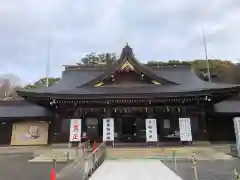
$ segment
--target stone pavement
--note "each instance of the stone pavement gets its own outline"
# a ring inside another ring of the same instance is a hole
[[[0,167],[1,165],[0,172],[0,179],[3,180],[45,180],[49,179],[50,172],[52,165],[51,163],[39,163],[31,164],[33,163],[28,163],[28,159],[32,158],[32,154],[30,153],[24,153],[12,154],[8,153],[10,154],[0,154]],[[56,168],[56,172],[57,172],[61,171],[64,166],[65,168],[66,163],[57,163]]]
[[[93,174],[90,178],[90,180],[131,180],[129,179],[138,180],[181,180],[183,179],[164,165],[164,164],[157,160],[118,160],[116,161],[106,160]]]
[[[27,153],[31,153],[42,150],[47,148],[47,146],[0,146],[0,154],[18,154]]]
[[[236,159],[232,160],[223,160],[203,161],[197,161],[196,163],[197,175],[199,180],[232,180],[234,179],[234,175],[233,170],[236,169],[239,173],[240,171],[240,161],[239,159]],[[193,165],[189,162],[177,162],[177,168],[175,168],[175,164],[172,162],[163,162],[165,165],[181,177],[182,179],[187,180],[191,180],[196,179],[194,176],[194,172]]]

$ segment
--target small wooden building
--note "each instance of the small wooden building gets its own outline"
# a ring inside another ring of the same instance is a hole
[[[28,102],[23,100],[6,100],[4,101],[0,101],[0,145],[40,145],[48,143],[49,135],[48,133],[49,125],[51,126],[51,120],[52,114],[49,110],[45,108]]]

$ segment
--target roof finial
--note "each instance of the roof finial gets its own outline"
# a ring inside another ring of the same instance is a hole
[[[129,47],[128,41],[127,43],[126,41],[126,46]]]

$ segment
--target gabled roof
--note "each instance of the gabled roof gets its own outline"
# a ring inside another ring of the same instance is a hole
[[[161,77],[162,76],[158,76],[153,72],[145,66],[138,62],[134,55],[131,47],[127,45],[123,48],[123,49],[119,59],[118,61],[109,67],[107,71],[106,71],[98,77],[85,84],[86,85],[93,85],[97,83],[102,81],[108,77],[109,77],[115,72],[119,70],[125,64],[130,64],[140,72],[145,75],[149,76],[152,79],[163,84],[177,84],[177,83]]]
[[[138,62],[135,57],[130,46],[125,46],[119,59],[116,63],[107,68],[102,67],[83,68],[85,67],[77,68],[75,67],[70,70],[64,71],[61,80],[55,85],[37,90],[19,90],[17,91],[20,96],[39,97],[50,97],[55,98],[59,97],[70,98],[87,98],[97,96],[100,98],[106,97],[121,96],[125,97],[138,95],[139,96],[149,94],[157,94],[160,96],[177,96],[198,93],[208,93],[212,91],[217,91],[221,90],[226,92],[232,90],[235,92],[240,92],[240,86],[232,84],[225,84],[211,83],[203,81],[195,75],[195,74],[188,66],[148,67]],[[133,85],[131,87],[127,86],[121,86],[111,85],[111,87],[94,87],[93,84],[103,80],[121,67],[126,61],[127,61],[139,71],[152,78],[153,79],[161,82],[161,84]]]

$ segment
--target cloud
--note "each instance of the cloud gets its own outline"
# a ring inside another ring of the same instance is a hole
[[[140,61],[144,62],[150,60],[167,60],[172,59],[189,60],[204,57],[201,27],[203,22],[207,40],[209,56],[224,59],[234,60],[239,59],[240,55],[239,51],[240,41],[240,1],[234,0],[214,0],[210,1],[204,0],[189,1],[185,0],[170,0],[166,1],[160,0],[152,0],[148,2],[144,0],[133,0],[129,1],[125,0],[90,0],[74,0],[70,1],[64,0],[39,1],[25,0],[20,1],[14,0],[0,0],[0,59],[2,66],[2,73],[13,73],[17,75],[25,82],[32,82],[45,75],[45,71],[47,56],[48,39],[51,37],[51,70],[50,74],[53,76],[60,76],[62,69],[61,65],[68,64],[72,64],[80,60],[83,55],[89,52],[115,52],[119,53],[127,41],[133,47],[135,54]]]

